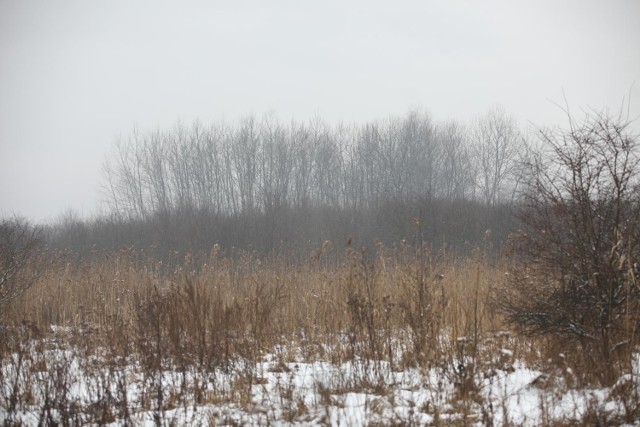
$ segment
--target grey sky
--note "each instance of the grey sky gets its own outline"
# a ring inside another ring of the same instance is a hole
[[[37,220],[51,220],[69,208],[87,216],[96,211],[103,158],[117,135],[126,135],[134,128],[170,127],[177,121],[235,119],[247,113],[261,114],[273,109],[282,120],[293,117],[303,120],[317,115],[330,122],[358,122],[405,113],[411,108],[424,108],[437,120],[453,118],[468,121],[497,104],[517,117],[524,126],[562,124],[562,113],[548,100],[561,101],[563,89],[572,107],[618,108],[631,89],[631,111],[640,113],[640,0],[456,1],[267,1],[42,1],[0,0],[0,215],[15,212]]]

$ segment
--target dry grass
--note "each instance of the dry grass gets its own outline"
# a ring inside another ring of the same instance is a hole
[[[95,372],[95,378],[89,378],[97,399],[90,409],[91,421],[100,424],[117,419],[128,421],[132,410],[126,390],[130,380],[141,382],[140,409],[153,411],[157,425],[169,424],[164,411],[184,405],[230,402],[250,409],[253,389],[263,383],[262,374],[255,368],[267,353],[278,358],[274,370],[287,371],[289,362],[328,361],[335,364],[350,362],[356,365],[349,375],[336,381],[335,390],[323,390],[329,400],[331,393],[364,390],[383,396],[389,394],[383,374],[411,369],[440,369],[455,387],[457,396],[448,410],[462,415],[462,425],[473,422],[481,413],[489,421],[493,416],[478,392],[478,378],[497,369],[507,371],[515,358],[563,376],[569,362],[558,357],[551,340],[522,338],[509,331],[491,307],[492,289],[504,281],[506,268],[500,261],[487,261],[481,252],[464,259],[445,252],[431,253],[426,246],[377,247],[374,253],[348,248],[337,252],[328,242],[301,264],[294,264],[285,256],[262,260],[248,252],[234,259],[221,258],[215,246],[205,263],[196,266],[188,256],[180,265],[168,266],[130,250],[73,261],[60,254],[37,283],[21,298],[1,313],[2,364],[14,364],[17,373],[58,372],[53,380],[68,378],[69,360],[52,360],[47,367],[38,367],[42,360],[33,357],[29,347],[35,338],[50,348],[78,348],[84,356],[85,372]],[[56,395],[58,400],[47,402],[39,420],[63,414],[71,424],[81,411],[70,403],[68,382],[48,382],[42,393]],[[290,383],[280,386],[282,402],[288,402],[288,420],[303,417],[307,408]],[[2,398],[16,411],[35,400],[28,386],[20,390],[4,389]],[[139,375],[133,379],[120,368],[139,362]],[[166,371],[178,373],[169,392],[163,375]],[[442,408],[432,405],[424,409],[438,419]],[[221,372],[230,372],[227,383],[215,377]],[[513,355],[500,353],[502,348],[511,348]]]
[[[164,333],[171,334],[171,328],[181,328],[193,334],[204,333],[211,324],[248,334],[269,348],[283,340],[308,346],[340,342],[346,333],[352,341],[366,342],[367,356],[386,358],[383,348],[391,337],[394,345],[402,345],[400,338],[407,335],[413,343],[413,352],[424,352],[427,347],[434,350],[431,340],[453,342],[460,337],[477,340],[484,334],[504,329],[500,320],[488,307],[491,286],[504,278],[500,265],[491,266],[480,256],[462,259],[446,253],[431,254],[426,248],[403,246],[388,248],[378,247],[375,253],[347,248],[339,253],[330,249],[328,241],[323,248],[310,255],[306,263],[294,265],[282,256],[264,260],[247,252],[236,259],[220,258],[216,247],[203,265],[194,265],[188,256],[179,266],[167,266],[140,253],[126,250],[106,255],[96,255],[80,261],[66,261],[70,257],[58,256],[35,285],[18,301],[6,308],[1,321],[10,324],[27,323],[46,331],[50,325],[80,327],[103,332],[117,324],[133,338],[140,326],[151,327],[148,323],[158,321]],[[414,354],[416,358],[436,356]]]

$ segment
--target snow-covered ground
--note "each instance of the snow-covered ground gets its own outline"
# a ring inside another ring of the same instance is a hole
[[[150,371],[134,359],[108,360],[102,357],[85,355],[70,349],[42,348],[36,345],[26,354],[13,354],[4,361],[1,372],[0,423],[32,426],[63,421],[85,425],[341,425],[447,425],[451,424],[536,426],[555,422],[570,423],[584,418],[591,413],[640,425],[640,421],[628,413],[640,390],[640,357],[636,358],[633,371],[620,379],[615,387],[594,389],[569,387],[567,379],[571,372],[553,375],[530,368],[520,361],[512,359],[512,351],[505,347],[495,356],[504,363],[472,372],[458,360],[430,368],[393,369],[388,362],[359,359],[343,362],[297,360],[277,349],[253,362],[239,360],[232,365],[207,371],[186,366]]]

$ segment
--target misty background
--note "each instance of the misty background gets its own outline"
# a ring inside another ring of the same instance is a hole
[[[281,122],[312,120],[317,117],[336,127],[339,123],[360,124],[406,115],[413,109],[425,110],[436,123],[454,119],[467,125],[497,105],[516,119],[522,132],[565,123],[564,113],[553,102],[564,104],[563,91],[570,106],[619,109],[628,100],[634,115],[640,104],[640,4],[636,1],[484,1],[318,2],[313,4],[290,1],[263,2],[45,1],[0,1],[0,214],[21,214],[37,222],[52,221],[70,210],[85,218],[105,210],[102,167],[117,138],[127,138],[134,130],[173,129],[178,122],[190,125],[195,118],[205,123],[237,123],[247,115],[274,111]]]

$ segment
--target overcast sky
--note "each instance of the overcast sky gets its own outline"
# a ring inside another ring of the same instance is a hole
[[[589,107],[619,109],[624,97],[631,98],[632,113],[640,112],[640,0],[465,1],[461,0],[407,1],[174,1],[56,1],[0,0],[0,215],[18,213],[38,221],[53,220],[70,208],[84,216],[93,214],[98,203],[102,161],[116,137],[137,128],[167,127],[199,117],[205,123],[223,118],[232,121],[248,113],[261,114],[273,109],[281,119],[321,117],[330,122],[359,122],[403,114],[412,108],[425,109],[437,120],[453,118],[468,122],[497,104],[517,117],[522,125],[544,126],[562,123],[562,112],[550,101],[563,102],[563,90],[572,108]]]

